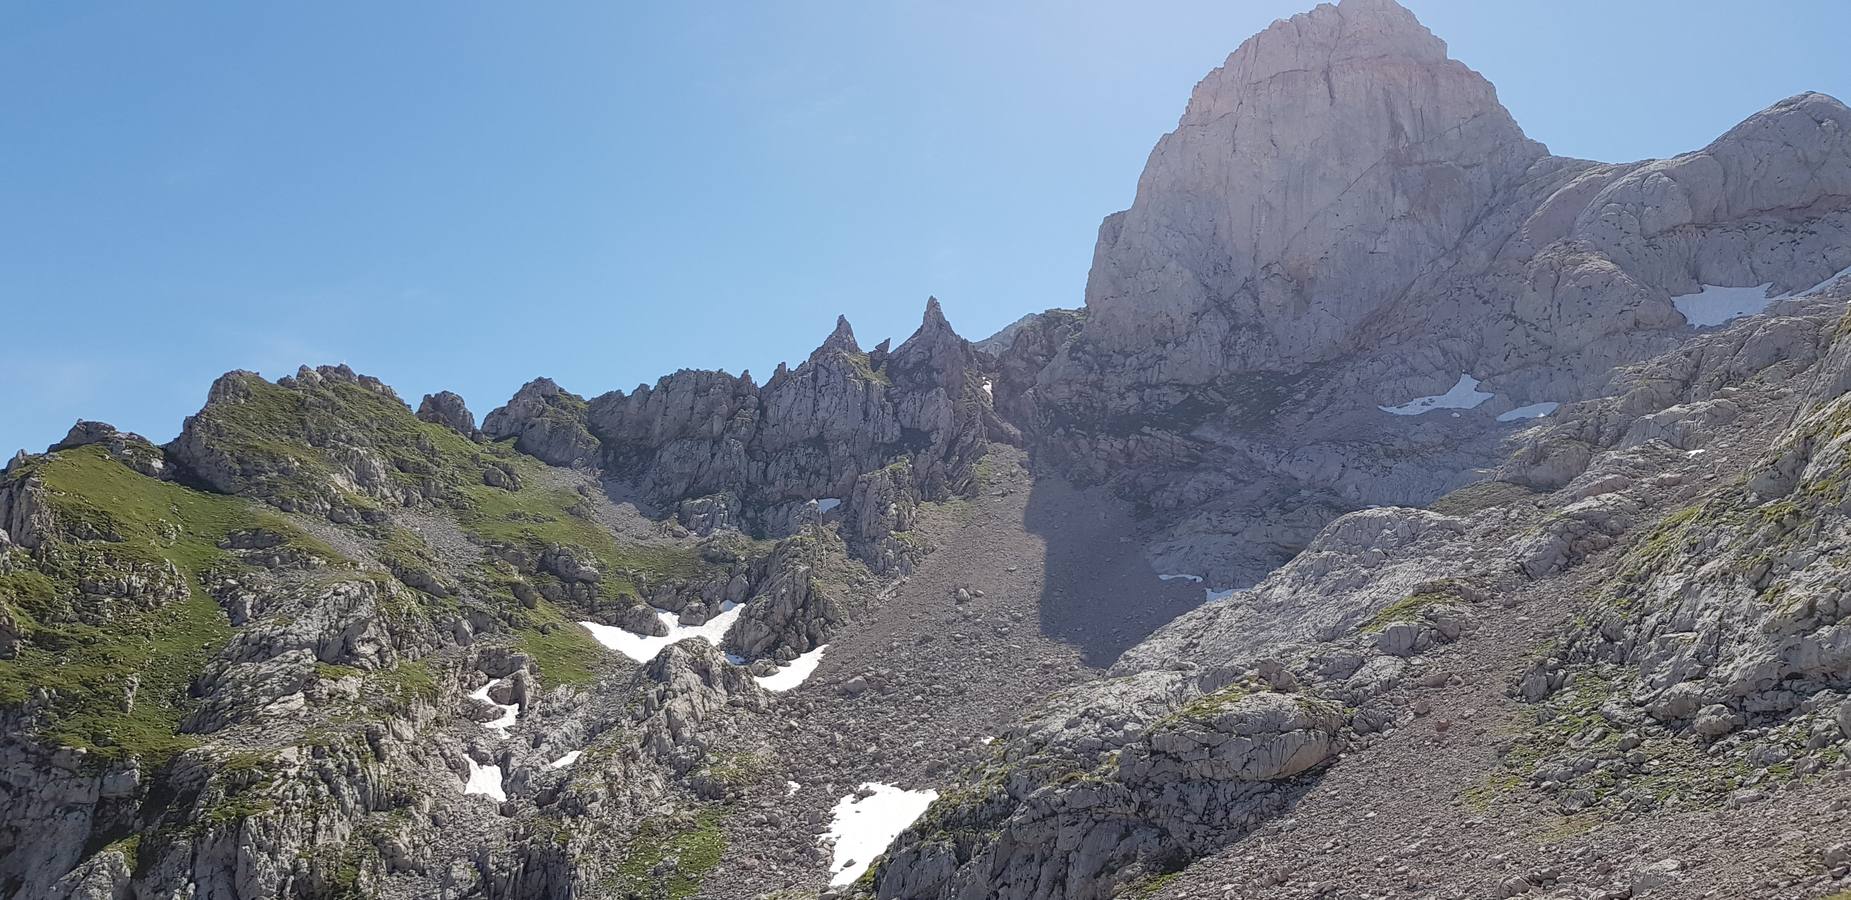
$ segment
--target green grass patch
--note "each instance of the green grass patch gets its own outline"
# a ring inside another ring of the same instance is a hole
[[[583,685],[595,682],[599,673],[607,664],[609,651],[596,641],[585,628],[569,620],[549,603],[542,601],[529,618],[535,623],[517,628],[517,646],[535,661],[545,682],[557,685]]]
[[[398,704],[407,705],[414,701],[436,702],[443,694],[436,674],[425,660],[402,662],[390,669],[377,673],[374,677],[390,698]]]
[[[1535,496],[1535,492],[1524,486],[1513,483],[1493,480],[1475,483],[1451,492],[1429,504],[1429,510],[1446,515],[1463,517],[1485,510],[1506,506]]]
[[[513,440],[481,445],[446,427],[420,420],[395,396],[364,384],[334,378],[287,387],[248,374],[235,376],[235,396],[215,402],[200,413],[197,429],[225,452],[255,459],[247,490],[285,508],[297,508],[302,497],[318,497],[338,507],[376,508],[378,502],[342,489],[333,477],[346,463],[323,446],[338,443],[368,448],[386,464],[387,475],[408,494],[453,508],[463,529],[480,544],[507,544],[536,555],[551,545],[582,549],[604,576],[598,591],[607,602],[637,593],[638,580],[677,580],[697,576],[704,570],[693,548],[635,544],[620,541],[590,514],[587,501],[570,488],[545,486],[546,465],[515,450]],[[443,568],[415,535],[387,526],[381,531],[380,560],[404,582],[442,597],[450,588],[437,576]],[[562,392],[554,398],[549,415],[584,418],[585,400]],[[490,467],[513,473],[518,489],[491,487],[483,477]]]
[[[629,850],[617,871],[625,896],[667,900],[681,900],[695,896],[704,880],[719,864],[727,845],[723,827],[724,811],[710,808],[698,814],[691,823],[673,824],[658,821],[645,824],[631,842]]]
[[[196,742],[178,731],[192,700],[186,695],[193,679],[232,634],[228,618],[202,587],[206,577],[241,565],[218,545],[235,532],[261,530],[274,534],[286,547],[334,560],[335,554],[271,513],[240,499],[206,493],[144,476],[111,459],[101,446],[89,446],[56,453],[14,477],[36,477],[59,530],[28,564],[16,555],[0,581],[0,600],[23,626],[24,637],[16,659],[0,660],[0,703],[18,704],[36,687],[55,694],[41,736],[107,758],[134,756],[156,763]],[[146,610],[127,602],[90,600],[76,589],[80,578],[102,581],[121,574],[162,577],[170,562],[183,580],[184,598]]]
[[[35,634],[15,659],[0,661],[0,701],[10,705],[23,701],[32,687],[53,691],[56,699],[41,737],[56,744],[85,750],[105,759],[133,756],[155,764],[197,743],[193,738],[179,733],[181,720],[192,704],[186,693],[192,680],[230,636],[230,623],[214,601],[198,592],[186,600],[112,623],[110,627],[67,625],[58,628],[59,650],[48,649],[37,642],[43,635]]]
[[[1441,605],[1458,601],[1457,597],[1448,593],[1427,592],[1413,594],[1388,605],[1358,629],[1365,633],[1373,633],[1382,631],[1391,624],[1418,620],[1426,610]]]
[[[624,595],[636,596],[638,579],[661,581],[685,580],[698,577],[710,568],[693,546],[621,543],[608,529],[593,519],[586,507],[589,502],[571,489],[538,486],[539,473],[522,471],[525,487],[513,492],[480,485],[464,489],[465,504],[458,509],[458,519],[464,530],[483,543],[507,544],[537,555],[549,547],[569,547],[584,551],[600,571],[599,594],[612,602]],[[537,469],[544,464],[523,458],[514,464],[519,469]]]

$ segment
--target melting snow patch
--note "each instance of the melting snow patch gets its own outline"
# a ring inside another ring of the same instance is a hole
[[[1500,422],[1507,422],[1544,417],[1548,416],[1556,412],[1560,405],[1558,402],[1542,402],[1518,407],[1498,415],[1495,419]]]
[[[660,637],[640,635],[619,627],[588,621],[580,622],[598,642],[609,648],[620,652],[639,663],[646,663],[655,657],[664,647],[690,637],[703,639],[716,646],[721,646],[727,631],[740,612],[740,607],[734,603],[723,607],[722,611],[701,625],[685,626],[679,624],[677,613],[657,609],[657,613],[668,630],[668,634]]]
[[[1751,287],[1730,287],[1702,284],[1700,292],[1672,297],[1673,303],[1693,327],[1706,327],[1720,325],[1738,317],[1761,312],[1775,299],[1767,296],[1773,282]]]
[[[1236,589],[1232,588],[1218,591],[1210,588],[1205,590],[1206,596],[1205,602],[1212,602],[1229,598],[1236,593]]]
[[[788,691],[801,685],[817,668],[828,645],[822,645],[796,658],[771,675],[755,677],[759,686],[769,691],[778,692]]]
[[[554,769],[560,769],[571,765],[577,761],[582,754],[583,750],[574,750],[568,752],[559,758],[549,763],[549,768]]]
[[[1776,301],[1816,294],[1824,291],[1840,280],[1851,275],[1851,267],[1846,267],[1807,289],[1769,296],[1772,282],[1750,287],[1731,287],[1703,284],[1697,293],[1676,296],[1672,298],[1675,305],[1693,327],[1709,327],[1723,324],[1736,318],[1761,312]]]
[[[1201,576],[1186,574],[1159,574],[1159,579],[1163,581],[1180,580],[1186,580],[1198,583],[1204,580]]]
[[[506,796],[502,786],[502,769],[497,765],[481,766],[472,758],[467,758],[469,774],[464,790],[464,794],[481,794],[498,801],[506,801]]]
[[[921,816],[938,795],[935,790],[909,791],[889,785],[869,782],[861,785],[861,790],[873,792],[860,800],[854,794],[843,798],[833,807],[831,824],[823,838],[834,841],[831,886],[850,885],[863,874],[875,857],[882,853],[897,835]]]
[[[787,780],[786,785],[786,797],[793,796],[801,789],[801,785],[797,782],[793,780]]]
[[[993,383],[989,380],[985,380],[982,384],[982,389],[987,397],[993,398]]]
[[[841,505],[842,500],[838,498],[821,498],[816,501],[819,511],[825,514]]]
[[[503,737],[507,736],[508,729],[515,725],[520,712],[518,705],[500,704],[489,697],[490,691],[506,679],[499,679],[490,682],[470,694],[471,697],[485,702],[499,709],[502,713],[496,720],[484,723],[485,727],[496,732]]]
[[[1444,394],[1417,398],[1399,406],[1378,406],[1381,411],[1395,415],[1412,416],[1438,409],[1472,409],[1492,398],[1494,394],[1478,391],[1479,381],[1468,374],[1462,373],[1457,383]]]

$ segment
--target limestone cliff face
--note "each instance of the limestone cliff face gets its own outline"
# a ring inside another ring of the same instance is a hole
[[[1198,85],[1177,127],[1153,149],[1131,208],[1104,220],[1088,284],[1084,318],[1039,318],[1015,331],[999,355],[1004,393],[995,403],[1038,436],[1046,458],[1080,479],[1106,481],[1156,508],[1169,525],[1150,547],[1160,570],[1205,573],[1224,585],[1248,584],[1286,560],[1337,513],[1367,505],[1425,503],[1497,460],[1505,426],[1494,418],[1518,406],[1596,396],[1614,369],[1676,348],[1693,330],[1674,299],[1712,285],[1802,292],[1851,263],[1851,110],[1828,96],[1807,93],[1769,106],[1701,150],[1666,160],[1614,165],[1551,156],[1523,134],[1482,77],[1446,55],[1446,46],[1392,0],[1345,0],[1278,22],[1245,43]],[[1438,430],[1433,417],[1400,419],[1377,408],[1447,391],[1465,372],[1491,399]]]
[[[1686,324],[1668,301],[1706,284],[1804,288],[1849,263],[1847,108],[1824,94],[1794,96],[1747,120],[1702,150],[1664,161],[1612,166],[1554,157],[1524,135],[1481,76],[1446,55],[1446,46],[1393,0],[1344,0],[1277,23],[1245,43],[1197,86],[1178,126],[1153,149],[1131,208],[1104,220],[1086,293],[1087,327],[1040,373],[1035,390],[1054,416],[1096,427],[1129,413],[1172,409],[1200,421],[1196,406],[1231,375],[1254,371],[1295,372],[1333,361],[1360,368],[1364,404],[1387,401],[1374,393],[1428,376],[1452,379],[1465,369],[1523,392],[1591,392],[1597,372],[1668,348]]]
[[[1345,338],[1451,248],[1546,150],[1525,137],[1482,77],[1446,55],[1445,45],[1396,4],[1382,0],[1348,0],[1281,21],[1246,42],[1196,87],[1177,129],[1159,140],[1141,177],[1133,207],[1105,220],[1086,292],[1089,350],[1113,356],[1147,382],[1205,383],[1232,369],[1275,368],[1323,359],[1345,348]],[[1070,355],[1051,368],[1043,383],[1056,383],[1086,372],[1086,361]]]
[[[995,359],[975,349],[952,329],[935,298],[929,301],[920,328],[898,347],[862,351],[846,318],[801,365],[780,368],[761,387],[747,374],[683,370],[629,393],[615,391],[584,401],[561,399],[558,387],[543,379],[524,387],[508,405],[489,414],[482,429],[491,438],[516,437],[520,448],[557,464],[598,465],[616,481],[633,485],[645,500],[678,514],[684,526],[703,532],[729,525],[785,536],[823,515],[819,500],[832,509],[851,497],[869,474],[903,461],[913,484],[903,494],[942,498],[962,486],[987,437],[1009,437],[1014,431],[996,413],[992,392],[982,386],[994,376]],[[881,554],[868,543],[855,548],[873,561]]]

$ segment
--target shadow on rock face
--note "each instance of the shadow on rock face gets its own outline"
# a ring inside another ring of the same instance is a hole
[[[1206,598],[1201,585],[1187,580],[1160,581],[1144,556],[1131,507],[1102,488],[1079,489],[1047,472],[1035,478],[1024,517],[1024,527],[1047,542],[1039,608],[1042,634],[1078,647],[1087,666],[1109,668],[1122,653],[1174,618],[1198,606]]]

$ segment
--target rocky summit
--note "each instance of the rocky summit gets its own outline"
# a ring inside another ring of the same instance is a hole
[[[407,399],[345,366],[223,375],[168,445],[86,420],[43,453],[17,455],[0,476],[0,897],[99,900],[306,898],[1363,898],[1851,897],[1851,109],[1821,93],[1781,99],[1703,147],[1670,159],[1614,164],[1558,157],[1524,134],[1489,84],[1393,0],[1345,0],[1272,24],[1206,76],[1151,154],[1131,206],[1102,223],[1082,308],[1040,312],[973,343],[929,299],[915,333],[866,347],[843,318],[808,358],[766,377],[686,369],[634,390],[583,396],[540,377],[479,419],[454,392]]]

